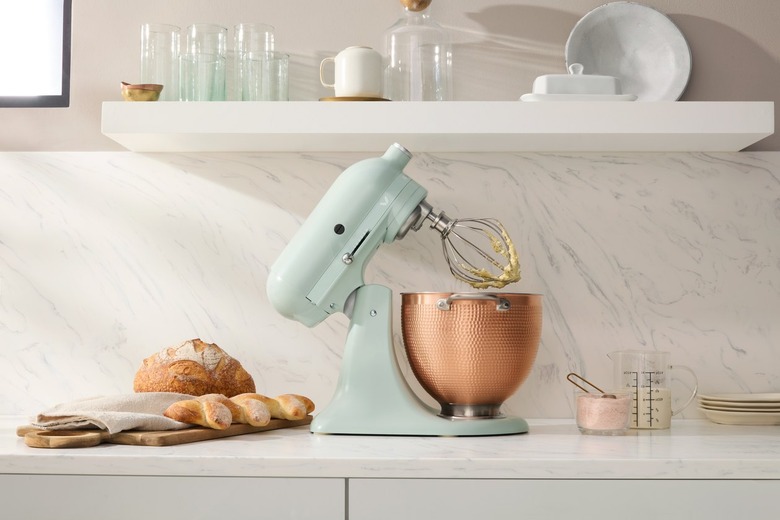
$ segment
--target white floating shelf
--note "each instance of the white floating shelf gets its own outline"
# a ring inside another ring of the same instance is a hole
[[[361,151],[380,152],[397,141],[413,152],[589,152],[738,151],[774,133],[774,102],[768,102],[352,102],[287,102],[104,102],[102,117],[102,132],[131,151],[145,152],[238,151]]]

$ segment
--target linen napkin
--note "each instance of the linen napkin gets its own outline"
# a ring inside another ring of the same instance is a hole
[[[36,427],[54,430],[98,428],[113,433],[126,430],[172,430],[188,428],[193,426],[164,416],[163,412],[172,404],[181,400],[194,399],[192,395],[164,392],[143,392],[139,393],[94,397],[56,405],[52,408],[38,414],[32,424]]]

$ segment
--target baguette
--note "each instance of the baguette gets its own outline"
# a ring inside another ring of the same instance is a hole
[[[311,400],[304,396],[293,394],[284,394],[279,396],[275,399],[270,397],[255,393],[245,393],[230,398],[242,407],[254,406],[251,402],[261,402],[267,407],[271,418],[290,420],[299,420],[304,418],[315,409],[315,405]]]
[[[178,421],[210,428],[222,430],[233,424],[248,424],[252,426],[267,426],[272,418],[288,420],[299,420],[304,418],[315,409],[314,403],[306,397],[294,394],[282,394],[275,399],[260,394],[252,393],[245,393],[229,398],[220,394],[208,394],[191,399],[184,400],[174,403],[165,410],[164,415]]]

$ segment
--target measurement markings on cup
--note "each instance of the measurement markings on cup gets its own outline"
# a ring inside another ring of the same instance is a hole
[[[654,408],[653,403],[653,379],[654,371],[645,371],[643,373],[646,378],[647,398],[643,400],[647,401],[647,411],[646,413],[649,425],[653,425],[653,412]]]
[[[629,384],[629,388],[633,388],[634,394],[632,401],[632,414],[634,426],[639,427],[639,403],[640,399],[639,392],[639,373],[636,371],[623,371],[624,376],[628,375],[632,377],[633,381]]]

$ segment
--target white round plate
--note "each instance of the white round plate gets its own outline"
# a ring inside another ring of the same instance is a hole
[[[699,404],[703,407],[711,409],[732,410],[740,410],[744,409],[757,411],[768,410],[780,411],[780,403],[774,402],[761,402],[757,403],[753,402],[736,402],[714,401],[704,399],[700,399]]]
[[[588,95],[566,94],[543,94],[527,93],[520,97],[520,101],[535,102],[546,102],[550,101],[557,102],[584,101],[602,101],[606,102],[621,101],[635,101],[638,96],[629,94],[623,95],[598,95],[594,94]]]
[[[702,411],[708,419],[719,424],[740,425],[780,425],[780,413],[742,412],[731,412],[702,409]]]
[[[621,82],[622,92],[636,95],[639,101],[675,101],[679,99],[687,86],[691,71],[692,61],[690,49],[683,35],[677,27],[667,16],[652,8],[631,2],[614,2],[596,8],[579,20],[569,35],[565,49],[566,68],[575,63],[580,63],[588,73],[618,77]]]
[[[717,401],[729,403],[775,403],[780,404],[780,393],[726,393],[722,394],[717,394],[709,395],[699,394],[698,396],[700,400],[712,401]]]
[[[700,403],[699,407],[703,410],[734,412],[768,413],[780,413],[780,406],[774,405],[771,407],[751,407],[746,405],[742,406],[727,406],[709,405],[704,403]]]

